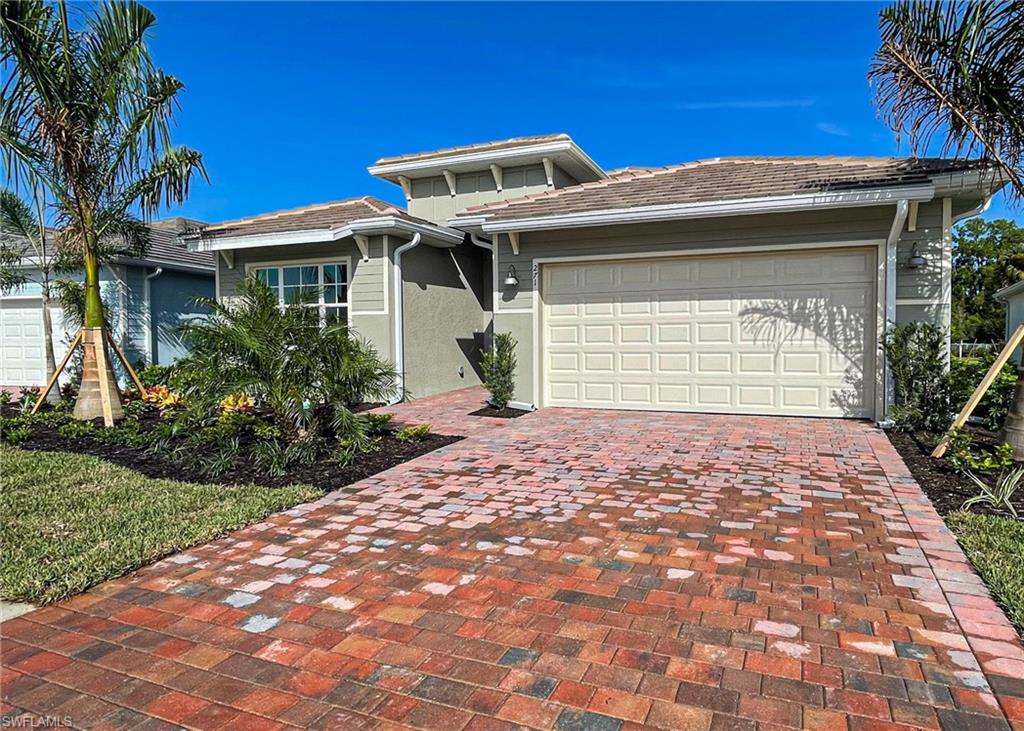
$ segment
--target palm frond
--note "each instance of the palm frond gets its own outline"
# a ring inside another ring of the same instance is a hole
[[[1018,197],[1024,194],[1024,4],[1013,0],[990,2],[918,2],[903,0],[881,11],[881,42],[868,76],[875,88],[875,101],[881,115],[900,141],[906,139],[915,154],[926,155],[938,139],[940,154],[966,158],[979,156],[996,163]]]

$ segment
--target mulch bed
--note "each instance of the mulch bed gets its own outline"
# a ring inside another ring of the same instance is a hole
[[[913,475],[940,515],[944,516],[959,509],[965,500],[978,494],[978,488],[967,476],[949,467],[944,460],[931,458],[930,454],[937,441],[936,435],[889,431],[887,435]],[[977,427],[967,427],[975,439],[975,444],[982,447],[994,447],[998,442],[997,435]],[[987,505],[972,505],[971,512],[1007,517],[1007,513],[994,510]],[[1024,487],[1014,497],[1013,502],[1019,513],[1024,515]]]
[[[309,465],[297,464],[289,467],[287,473],[281,476],[270,476],[254,462],[251,450],[253,437],[240,436],[241,456],[233,469],[221,475],[208,476],[193,468],[148,452],[146,448],[101,441],[90,435],[72,438],[61,435],[51,426],[34,424],[31,436],[16,445],[21,449],[36,451],[60,451],[91,455],[127,467],[148,477],[199,483],[234,485],[254,484],[272,487],[280,487],[296,484],[307,484],[328,492],[341,488],[405,462],[461,440],[462,436],[451,436],[431,433],[421,440],[399,441],[392,432],[382,435],[375,451],[359,455],[351,464],[344,465],[325,457]],[[142,428],[159,417],[141,418]]]
[[[510,407],[506,407],[499,409],[489,405],[476,411],[470,413],[471,416],[483,416],[499,418],[513,419],[531,413],[530,411]]]

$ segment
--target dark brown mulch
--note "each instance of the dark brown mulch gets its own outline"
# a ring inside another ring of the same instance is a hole
[[[524,410],[506,406],[506,407],[499,409],[489,405],[476,411],[469,413],[473,416],[485,416],[499,418],[514,419],[532,412],[528,410]]]
[[[919,434],[895,431],[888,431],[887,435],[913,475],[940,515],[944,516],[959,509],[965,500],[978,494],[978,489],[968,476],[949,467],[946,461],[929,456],[937,441],[936,435]],[[995,435],[985,430],[971,427],[970,431],[974,434],[976,446],[991,447],[997,443]],[[971,511],[983,514],[1005,516],[1004,512],[994,510],[984,504],[972,506]],[[1024,488],[1015,495],[1013,502],[1019,513],[1024,512]]]
[[[241,457],[232,470],[217,476],[208,476],[198,470],[150,453],[143,447],[106,443],[90,436],[67,438],[50,427],[35,425],[30,437],[17,445],[20,449],[42,451],[61,451],[92,455],[129,468],[149,477],[191,482],[234,485],[249,484],[277,487],[295,484],[308,484],[328,492],[348,485],[460,440],[464,437],[430,434],[421,440],[402,442],[390,433],[381,436],[376,450],[360,455],[347,466],[325,457],[309,465],[292,465],[283,476],[270,476],[256,464],[251,453],[252,439],[241,438]]]

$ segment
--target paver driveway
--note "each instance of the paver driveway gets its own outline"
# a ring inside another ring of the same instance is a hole
[[[184,726],[206,728],[332,727],[500,728],[514,724],[557,729],[617,729],[641,724],[670,729],[989,729],[1024,728],[1024,650],[882,434],[867,424],[846,421],[549,410],[475,429],[476,436],[218,541],[193,549],[61,604],[3,623],[3,711],[66,717],[87,728]],[[421,421],[433,407],[437,423],[458,424],[470,391],[419,403],[406,420]]]

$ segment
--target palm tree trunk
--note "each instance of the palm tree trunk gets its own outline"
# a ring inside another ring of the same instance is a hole
[[[1002,439],[1010,445],[1013,451],[1013,459],[1019,462],[1024,460],[1024,358],[1022,358],[1021,364],[1018,368],[1018,378],[1015,388],[1013,399],[1007,414]]]
[[[50,299],[48,282],[44,282],[42,289],[42,308],[43,334],[45,342],[45,360],[46,378],[47,384],[56,369],[56,364],[53,343],[52,319],[50,309]],[[47,395],[47,403],[54,405],[60,401],[60,390],[56,387]]]
[[[85,310],[83,334],[83,346],[84,352],[82,382],[75,404],[74,417],[81,420],[103,418],[106,425],[110,426],[123,416],[119,393],[106,341],[102,301],[100,296],[99,267],[92,241],[87,241],[84,250],[85,288]]]

